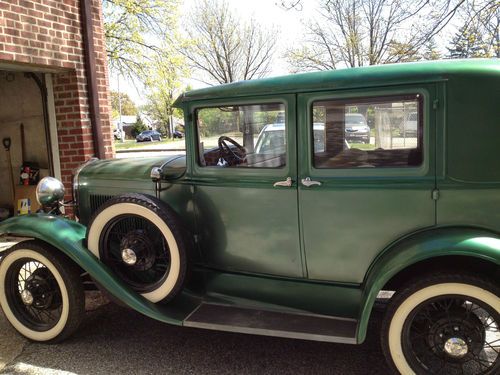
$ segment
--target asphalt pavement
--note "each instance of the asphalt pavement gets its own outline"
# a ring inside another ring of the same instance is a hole
[[[42,374],[46,375],[77,374],[232,374],[389,374],[379,344],[380,312],[371,322],[367,341],[361,345],[347,345],[240,334],[172,326],[155,321],[131,310],[109,303],[87,312],[85,319],[77,333],[63,343],[52,345],[27,342],[11,328],[0,312],[0,369],[5,366],[0,374]]]

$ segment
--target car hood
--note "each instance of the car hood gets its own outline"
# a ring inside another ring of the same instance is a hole
[[[123,180],[138,180],[151,179],[150,174],[153,167],[162,167],[162,175],[164,179],[174,179],[183,175],[186,168],[186,160],[185,155],[170,155],[168,156],[141,158],[117,159],[100,160],[91,163],[84,167],[79,176],[82,178],[90,180],[98,179]]]
[[[366,125],[354,124],[346,124],[345,127],[347,129],[349,129],[353,131],[366,131],[368,130]]]

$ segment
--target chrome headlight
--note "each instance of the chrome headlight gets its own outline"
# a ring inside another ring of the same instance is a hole
[[[64,185],[60,181],[55,178],[51,177],[44,177],[38,184],[36,190],[36,197],[39,204],[43,207],[52,207],[56,205],[64,199],[65,191]]]

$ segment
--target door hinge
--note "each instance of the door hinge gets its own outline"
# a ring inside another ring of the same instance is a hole
[[[438,200],[440,196],[440,193],[438,189],[434,189],[432,192],[432,199],[434,200]]]
[[[436,110],[438,109],[439,105],[439,100],[437,99],[433,101],[433,109]]]

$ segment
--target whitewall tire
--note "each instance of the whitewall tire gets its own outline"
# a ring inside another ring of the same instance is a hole
[[[409,284],[401,291],[396,293],[389,305],[383,325],[382,345],[390,366],[397,372],[405,375],[416,374],[453,373],[488,374],[497,374],[500,369],[500,356],[492,347],[500,346],[500,301],[499,286],[491,282],[469,275],[446,274],[424,277]]]
[[[5,315],[10,324],[21,334],[33,341],[53,343],[61,341],[71,335],[78,327],[84,315],[85,298],[78,267],[57,250],[44,243],[36,241],[26,241],[18,244],[9,250],[3,255],[0,265],[0,304]]]
[[[97,257],[111,268],[121,279],[145,298],[154,303],[172,299],[182,288],[186,272],[186,242],[180,221],[174,211],[165,204],[155,198],[139,194],[126,194],[111,199],[102,206],[93,216],[88,227],[87,240],[88,249]]]

